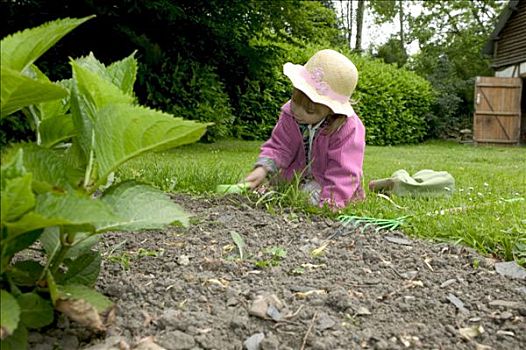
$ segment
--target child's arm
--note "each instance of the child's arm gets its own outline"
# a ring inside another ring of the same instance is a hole
[[[359,119],[355,116],[354,118],[350,118],[334,136],[334,141],[329,145],[328,154],[328,164],[327,169],[324,175],[325,181],[321,194],[320,205],[327,203],[332,206],[343,207],[350,201],[363,199],[365,194],[361,185],[363,160],[365,147],[365,128]]]
[[[287,168],[292,162],[297,152],[299,145],[302,144],[302,138],[298,126],[293,117],[290,111],[290,103],[286,103],[283,107],[278,121],[273,130],[270,138],[262,145],[259,159],[264,158],[268,158],[274,161],[277,169]]]
[[[283,108],[278,121],[273,130],[270,138],[262,145],[260,154],[253,170],[246,178],[245,180],[250,183],[251,188],[257,187],[265,178],[267,174],[276,172],[280,169],[287,168],[292,162],[297,153],[297,149],[302,140],[298,127],[291,114],[288,102]]]

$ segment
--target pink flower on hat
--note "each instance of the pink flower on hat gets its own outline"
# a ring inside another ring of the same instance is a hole
[[[321,82],[323,80],[324,74],[323,70],[321,67],[317,67],[311,72],[311,76],[313,80],[317,82]]]
[[[324,74],[323,69],[318,67],[319,68],[315,68],[311,73],[311,76],[314,87],[319,94],[323,95],[327,95],[329,91],[329,87],[327,83],[323,81]]]

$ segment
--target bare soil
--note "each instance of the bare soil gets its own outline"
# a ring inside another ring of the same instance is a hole
[[[496,273],[493,260],[483,257],[466,247],[405,237],[402,232],[376,232],[372,229],[351,231],[332,240],[322,249],[327,236],[339,228],[339,224],[325,218],[288,214],[273,215],[250,205],[241,197],[200,198],[178,195],[175,200],[195,216],[189,228],[175,227],[158,232],[105,234],[100,249],[105,257],[97,289],[116,302],[116,319],[105,334],[94,334],[64,318],[46,331],[30,333],[30,349],[193,349],[314,349],[318,350],[351,349],[526,349],[526,280],[508,278]],[[243,260],[230,234],[236,232],[244,239]]]

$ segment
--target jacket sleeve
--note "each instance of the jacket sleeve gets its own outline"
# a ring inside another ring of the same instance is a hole
[[[356,115],[348,120],[333,136],[335,137],[330,142],[327,154],[327,167],[324,177],[325,180],[322,189],[320,199],[320,205],[322,206],[326,203],[332,207],[343,207],[353,200],[360,200],[364,198],[365,194],[362,186],[363,162],[365,147],[365,129],[359,118]]]
[[[298,144],[297,139],[299,136],[298,128],[290,112],[289,102],[283,106],[279,119],[273,130],[270,138],[262,145],[259,159],[266,158],[274,161],[278,169],[288,168],[296,156],[298,151]]]

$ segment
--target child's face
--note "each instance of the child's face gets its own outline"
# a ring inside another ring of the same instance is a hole
[[[308,124],[313,125],[318,123],[330,114],[331,114],[331,110],[327,106],[320,104],[312,102],[305,94],[295,88],[292,95],[291,103],[291,107],[292,113],[296,121],[300,124]]]

